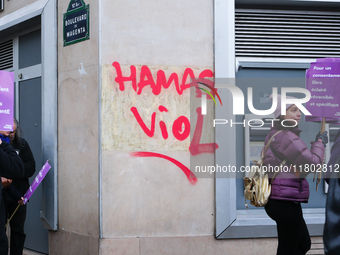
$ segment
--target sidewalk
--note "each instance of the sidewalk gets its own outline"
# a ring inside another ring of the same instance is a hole
[[[42,253],[35,252],[30,250],[24,249],[23,254],[24,255],[42,255]]]

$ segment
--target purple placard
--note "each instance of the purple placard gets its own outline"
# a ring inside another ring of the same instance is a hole
[[[3,131],[12,131],[13,129],[13,117],[14,97],[14,74],[13,72],[3,71],[0,70],[0,130]]]
[[[323,117],[317,117],[309,116],[305,116],[305,121],[308,122],[321,122],[323,119]],[[325,117],[325,122],[329,124],[340,125],[340,119],[333,118],[327,117]]]
[[[320,58],[315,61],[317,62],[340,62],[340,58]]]
[[[34,179],[33,183],[31,185],[27,191],[26,192],[23,198],[24,198],[24,204],[26,204],[28,200],[29,200],[32,195],[44,178],[48,172],[51,167],[48,162],[48,160],[47,160],[39,172]]]
[[[311,63],[311,67],[306,72],[306,87],[311,93],[311,97],[310,101],[306,103],[306,107],[310,112],[313,116],[306,116],[305,121],[318,121],[322,119],[322,117],[326,117],[326,122],[328,123],[339,124],[340,116],[340,59],[336,58],[327,58],[325,59],[318,59],[318,61],[314,63]]]

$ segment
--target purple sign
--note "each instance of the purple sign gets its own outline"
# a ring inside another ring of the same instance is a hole
[[[48,172],[51,167],[48,162],[48,160],[47,160],[39,172],[36,176],[33,182],[29,188],[26,192],[23,198],[24,198],[24,203],[25,205],[30,198],[39,185],[42,181]]]
[[[14,74],[13,72],[3,71],[0,70],[0,130],[3,131],[12,131],[13,129],[13,117],[14,97]]]
[[[340,119],[333,118],[327,117],[325,117],[325,122],[329,124],[340,125]],[[317,117],[305,116],[305,121],[308,122],[308,121],[311,122],[319,122],[323,121],[323,117]]]
[[[319,60],[318,58],[316,62],[340,62],[340,58],[320,58]]]
[[[306,116],[306,121],[320,121],[324,116],[327,123],[340,124],[340,59],[334,58],[327,58],[325,59],[318,59],[316,63],[311,63],[311,67],[306,71],[306,87],[311,93],[311,97],[310,101],[306,103],[306,107],[308,111],[313,115],[311,116]]]

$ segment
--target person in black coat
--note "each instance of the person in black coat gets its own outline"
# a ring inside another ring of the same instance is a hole
[[[13,132],[9,133],[10,143],[21,159],[24,164],[24,174],[23,178],[13,178],[12,184],[20,193],[22,197],[30,186],[28,178],[34,174],[35,170],[35,161],[32,152],[28,143],[25,139],[21,137],[21,129],[16,119],[14,119],[14,125]],[[10,255],[21,255],[23,252],[24,244],[26,236],[24,232],[24,227],[26,216],[27,204],[19,207],[10,222],[11,233],[10,240]],[[10,217],[18,206],[18,200],[9,195],[5,193],[5,197],[7,213],[7,216]]]
[[[325,254],[330,255],[336,255],[340,254],[340,241],[339,243],[340,235],[340,128],[335,137],[333,145],[331,149],[331,155],[330,159],[328,163],[328,171],[324,174],[325,181],[329,184],[326,203],[326,218],[324,228],[324,233],[323,237]]]
[[[8,143],[4,142],[0,138],[0,175],[7,178],[11,179],[18,178],[24,178],[24,165],[21,159],[12,146]],[[2,196],[0,196],[0,255],[7,255],[8,251],[8,241],[7,236],[5,230],[6,218],[6,214],[4,201]],[[0,137],[4,137],[1,134],[4,131],[0,131]],[[1,186],[2,189],[2,183]]]

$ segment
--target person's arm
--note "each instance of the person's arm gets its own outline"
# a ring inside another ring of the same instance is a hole
[[[33,154],[27,141],[23,139],[24,144],[23,148],[20,153],[21,154],[21,158],[23,162],[25,167],[25,171],[24,178],[30,178],[35,173],[36,167],[35,160]]]
[[[5,190],[13,200],[17,201],[21,200],[22,195],[21,194],[19,191],[19,190],[16,189],[13,184],[12,184],[8,186]]]
[[[292,164],[292,166],[296,166],[296,171],[307,172],[311,169],[311,165],[314,165],[313,168],[322,167],[321,165],[324,157],[324,152],[325,148],[322,142],[314,142],[310,151],[305,143],[297,136],[286,136],[286,140],[285,138],[281,140],[282,145],[277,145],[277,150],[280,154],[280,158],[286,159],[289,164]]]
[[[0,139],[0,166],[1,176],[11,179],[19,178],[23,178],[24,174],[24,165],[21,159],[17,153],[14,150],[12,146],[8,144],[3,142]]]

